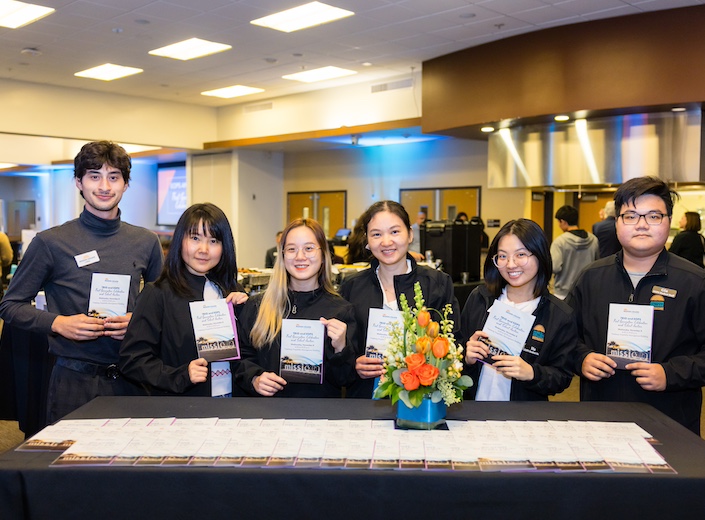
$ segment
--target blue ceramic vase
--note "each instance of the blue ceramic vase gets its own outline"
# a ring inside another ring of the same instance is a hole
[[[422,401],[419,407],[408,408],[401,400],[397,401],[397,413],[396,424],[398,428],[407,429],[432,430],[445,423],[446,411],[446,406],[444,401],[442,400],[437,403],[433,403],[430,397],[425,397]]]

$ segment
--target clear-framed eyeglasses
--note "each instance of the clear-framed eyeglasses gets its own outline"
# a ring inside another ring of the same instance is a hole
[[[660,212],[654,211],[643,214],[638,213],[635,211],[627,211],[619,215],[622,220],[623,224],[632,226],[637,224],[642,217],[648,225],[660,225],[665,217],[668,216]]]
[[[511,255],[505,253],[501,253],[495,254],[492,258],[494,265],[499,268],[503,268],[507,266],[511,257],[515,266],[522,267],[528,263],[529,259],[533,254],[527,251],[519,251]]]
[[[304,256],[309,259],[315,257],[317,253],[321,248],[316,246],[313,244],[306,244],[301,247],[291,246],[286,246],[283,250],[284,256],[289,259],[295,259],[299,251],[302,251]]]

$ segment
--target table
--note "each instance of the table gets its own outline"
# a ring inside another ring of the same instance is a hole
[[[49,381],[55,358],[48,350],[47,336],[4,323],[0,340],[0,418],[7,420],[18,420],[20,429],[29,437],[46,426],[46,405]]]
[[[57,454],[9,452],[0,455],[0,510],[2,518],[132,518],[312,518],[357,519],[380,518],[587,518],[601,520],[611,518],[702,518],[705,507],[705,441],[650,406],[634,403],[597,403],[523,402],[495,403],[465,402],[448,409],[448,419],[505,420],[587,420],[636,422],[663,443],[656,448],[676,470],[678,475],[570,473],[490,473],[406,470],[348,470],[200,467],[48,467]],[[178,397],[99,397],[71,414],[66,418],[137,417],[170,417],[354,418],[393,419],[393,410],[387,401],[343,399],[284,399],[244,398],[222,399]]]

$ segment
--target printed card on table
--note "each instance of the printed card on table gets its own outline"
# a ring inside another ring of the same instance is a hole
[[[400,331],[403,331],[403,324],[402,313],[398,311],[374,308],[370,308],[369,312],[365,356],[378,359],[384,359],[387,346],[391,338],[391,332],[394,325],[398,326]]]
[[[617,362],[617,369],[624,369],[627,364],[637,362],[644,362],[649,363],[651,359],[651,349],[654,307],[647,305],[623,304],[611,303],[609,310],[606,351],[606,355]]]
[[[127,309],[131,277],[127,275],[97,273],[93,273],[92,277],[87,315],[92,317],[103,318],[118,316],[122,316],[127,313]]]
[[[489,315],[483,328],[489,337],[487,344],[490,352],[488,357],[482,361],[489,365],[493,363],[492,356],[505,354],[519,356],[526,342],[536,317],[532,314],[521,311],[496,299],[489,311]]]
[[[213,300],[189,302],[193,328],[196,340],[196,345],[199,357],[205,359],[210,362],[240,359],[240,353],[236,322],[232,305],[224,299],[217,299]]]
[[[302,383],[323,384],[323,364],[325,329],[324,324],[316,320],[290,319],[282,319],[280,366],[280,375],[290,383]]]

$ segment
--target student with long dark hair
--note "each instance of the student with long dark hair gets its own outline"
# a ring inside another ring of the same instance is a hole
[[[508,222],[502,227],[490,245],[484,267],[484,284],[473,290],[464,307],[461,321],[464,333],[474,331],[466,343],[465,359],[469,373],[475,383],[468,391],[468,398],[493,401],[524,400],[547,400],[548,396],[561,392],[570,385],[572,377],[570,362],[571,350],[577,342],[577,328],[572,309],[547,291],[552,271],[552,265],[549,244],[541,228],[533,220],[519,219]],[[488,336],[482,329],[487,319],[489,309],[496,300],[535,316],[534,324],[520,355],[497,355],[492,357],[493,364],[480,363],[489,357],[489,347],[482,339]]]
[[[253,296],[244,307],[241,314],[240,341],[242,356],[235,380],[248,394],[256,396],[301,397],[340,397],[344,386],[350,380],[352,373],[350,358],[353,354],[356,326],[352,306],[337,294],[331,282],[331,259],[325,234],[319,223],[311,219],[295,219],[284,229],[269,284],[264,292]],[[288,382],[280,373],[282,321],[286,318],[321,321],[325,327],[322,384]]]
[[[399,310],[399,296],[404,293],[410,305],[414,305],[414,284],[419,281],[425,300],[426,306],[440,311],[449,303],[453,305],[452,319],[456,321],[456,327],[459,320],[459,305],[454,295],[452,280],[448,274],[425,266],[419,266],[408,250],[413,236],[408,213],[401,204],[389,200],[376,202],[366,210],[360,218],[361,231],[365,234],[365,248],[372,254],[371,267],[344,280],[341,290],[343,297],[354,305],[359,333],[355,363],[357,378],[348,390],[348,397],[372,398],[374,380],[384,373],[382,360],[365,356],[365,349],[369,312],[370,308]]]
[[[218,396],[229,396],[232,392],[232,367],[229,361],[209,362],[198,357],[190,310],[189,302],[223,298],[236,305],[248,300],[242,288],[236,281],[237,269],[235,246],[230,224],[222,210],[212,203],[193,204],[184,212],[177,223],[161,275],[155,282],[146,285],[139,297],[127,333],[120,350],[120,371],[128,377],[144,385],[152,394],[176,394]]]

